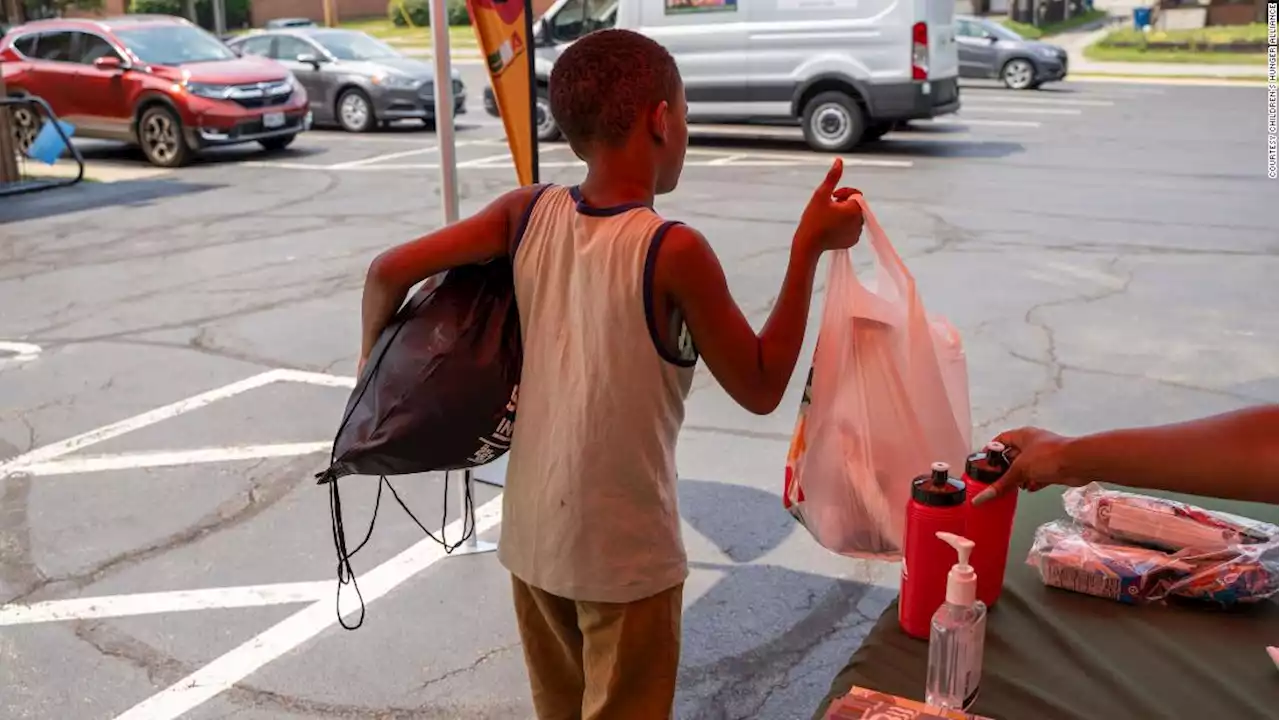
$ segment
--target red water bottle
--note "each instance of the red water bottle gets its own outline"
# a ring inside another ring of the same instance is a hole
[[[1008,470],[1009,462],[1005,455],[1005,446],[998,442],[991,442],[981,451],[970,456],[967,460],[963,479],[966,486],[967,521],[964,536],[974,541],[975,545],[970,561],[977,574],[977,596],[989,608],[995,605],[1002,591],[1018,494],[1016,490],[977,506],[972,506],[972,499],[1001,477]]]
[[[933,463],[930,474],[918,477],[912,483],[911,498],[907,506],[899,606],[899,622],[904,632],[913,637],[925,640],[929,639],[931,618],[945,600],[947,575],[954,561],[954,551],[936,535],[939,531],[963,535],[966,524],[965,484],[949,475],[950,467],[946,462]]]

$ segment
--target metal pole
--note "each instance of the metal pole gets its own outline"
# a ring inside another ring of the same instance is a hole
[[[441,165],[441,197],[445,224],[450,224],[459,220],[459,206],[457,192],[457,183],[452,82],[450,62],[449,30],[445,0],[431,0],[429,7],[434,61],[435,119]]]
[[[213,12],[214,32],[219,38],[223,36],[227,33],[226,22],[226,12],[224,0],[212,0],[211,7]]]

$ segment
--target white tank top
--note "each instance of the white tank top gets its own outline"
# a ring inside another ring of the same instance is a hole
[[[651,283],[656,251],[670,225],[645,205],[590,208],[574,188],[547,186],[537,193],[515,238],[514,276],[523,339],[524,357],[504,499],[499,559],[520,580],[555,595],[580,601],[629,602],[645,598],[685,581],[687,561],[681,538],[674,452],[697,357],[683,332],[679,357],[664,349],[654,321]]]

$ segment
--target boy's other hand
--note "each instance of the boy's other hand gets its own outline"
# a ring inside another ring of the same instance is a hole
[[[859,239],[863,226],[863,215],[859,197],[862,192],[850,187],[837,187],[843,172],[843,161],[838,157],[824,179],[816,189],[803,214],[797,232],[796,242],[807,243],[807,248],[819,253],[824,251],[849,248],[855,245]]]

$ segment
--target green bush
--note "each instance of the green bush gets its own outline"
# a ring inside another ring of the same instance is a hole
[[[135,14],[157,14],[183,16],[185,9],[183,0],[130,0],[127,12]],[[251,23],[250,12],[250,0],[225,0],[226,24],[228,28],[248,27]],[[197,23],[210,31],[214,26],[213,19],[213,9],[211,0],[196,0]]]
[[[387,7],[388,18],[398,27],[408,27],[403,13],[407,12],[413,25],[419,27],[430,27],[430,0],[390,0]],[[470,26],[470,19],[465,0],[446,0],[448,22],[450,26]]]

